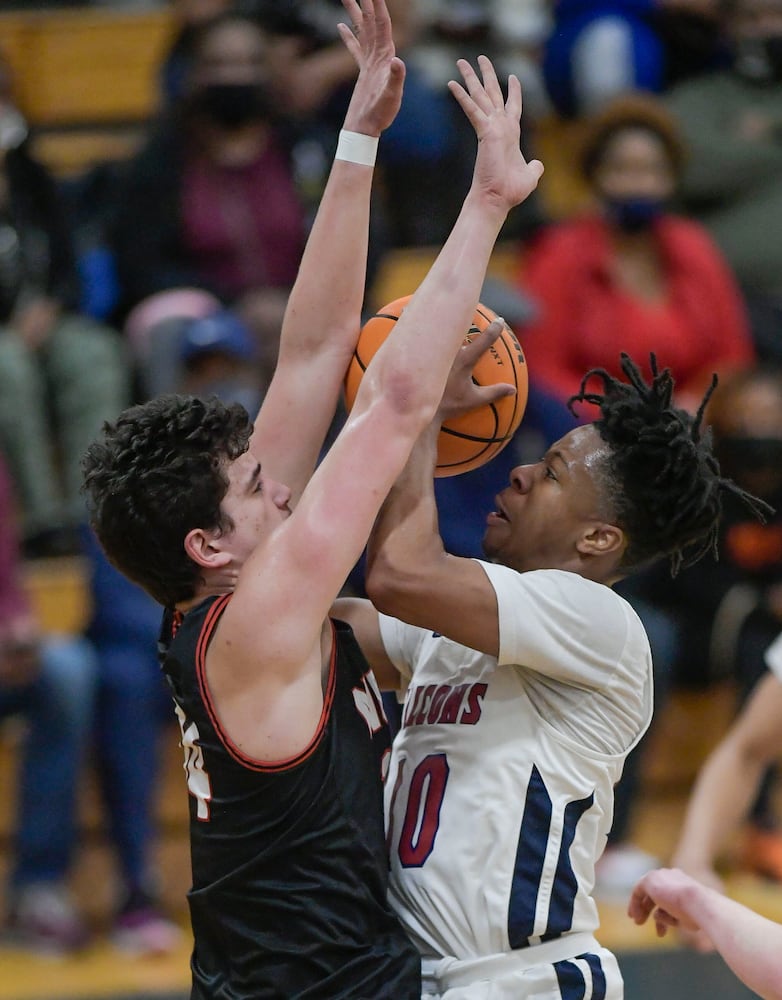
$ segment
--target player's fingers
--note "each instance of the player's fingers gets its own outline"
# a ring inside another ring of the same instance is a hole
[[[356,34],[360,32],[363,16],[362,12],[357,0],[342,0],[343,7],[351,21],[352,29]],[[350,24],[348,27],[351,30]]]
[[[359,39],[365,51],[372,48],[375,44],[377,27],[375,3],[374,0],[360,0],[361,5],[362,17],[361,25],[358,34]]]
[[[628,915],[639,925],[644,923],[648,918],[654,906],[653,902],[646,892],[641,887],[636,887],[631,896],[628,905]]]
[[[503,383],[499,383],[491,386],[474,386],[474,396],[476,400],[476,407],[490,404],[504,398],[516,395],[516,389],[514,385]]]
[[[659,924],[663,924],[667,927],[678,927],[680,922],[678,918],[673,915],[662,907],[657,907],[654,914],[655,921]]]
[[[340,22],[337,26],[341,38],[346,47],[358,65],[361,66],[361,48],[355,36],[347,24]]]
[[[506,325],[504,319],[496,316],[482,331],[470,333],[463,346],[463,360],[472,367],[477,361],[499,337]]]
[[[545,170],[543,163],[539,160],[533,158],[527,165],[529,171],[533,176],[535,185],[537,185]]]
[[[519,79],[512,73],[508,78],[508,97],[505,106],[507,113],[515,119],[520,121],[522,112],[522,92]]]
[[[448,81],[448,89],[454,97],[475,130],[479,137],[481,129],[485,121],[485,116],[472,99],[462,85],[455,81]]]
[[[406,67],[404,62],[398,57],[394,56],[389,66],[389,74],[393,83],[397,85],[401,84],[404,80],[406,75]]]
[[[393,39],[391,20],[387,7],[386,0],[374,0],[375,9],[374,14],[375,32],[376,42],[383,48],[389,47],[393,51],[394,46]]]
[[[487,115],[491,114],[494,108],[494,104],[485,89],[483,84],[472,66],[467,60],[461,59],[456,63],[462,75],[466,89],[477,106]]]
[[[486,55],[478,55],[478,62],[482,76],[482,87],[495,108],[503,108],[505,101],[496,73],[493,63]]]

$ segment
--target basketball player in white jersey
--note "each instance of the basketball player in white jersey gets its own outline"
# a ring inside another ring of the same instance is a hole
[[[485,525],[486,562],[447,555],[438,534],[433,482],[438,426],[425,433],[380,513],[370,544],[366,589],[382,616],[357,601],[344,609],[376,671],[387,680],[392,665],[409,683],[386,788],[387,833],[391,865],[391,900],[423,958],[424,996],[433,1000],[619,1000],[624,992],[617,961],[594,937],[599,917],[590,891],[612,818],[613,789],[626,757],[649,725],[652,708],[652,676],[648,641],[637,615],[610,585],[655,558],[669,557],[673,571],[713,549],[723,491],[741,492],[720,475],[700,419],[671,406],[672,376],[655,368],[650,386],[629,358],[622,358],[629,385],[599,371],[589,374],[602,382],[602,394],[586,390],[586,377],[578,398],[598,405],[600,418],[567,434],[536,464],[516,468]],[[759,513],[756,499],[740,494]]]

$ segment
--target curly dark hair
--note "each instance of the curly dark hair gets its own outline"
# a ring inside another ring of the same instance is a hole
[[[569,400],[568,407],[575,415],[575,403],[586,402],[598,405],[601,415],[594,425],[609,448],[604,485],[616,519],[627,535],[628,543],[620,568],[628,574],[667,556],[672,576],[710,552],[716,557],[718,532],[724,494],[731,494],[743,501],[762,522],[774,511],[767,503],[741,489],[737,484],[721,475],[718,461],[713,454],[711,430],[702,428],[704,412],[718,381],[715,374],[695,416],[671,404],[675,382],[669,369],[659,370],[655,356],[651,355],[652,382],[647,383],[636,364],[623,352],[620,365],[628,383],[615,378],[602,368],[591,369],[582,379],[579,392]],[[595,376],[603,381],[603,394],[587,391],[587,383]]]
[[[227,405],[215,398],[206,400],[190,396],[164,395],[124,411],[114,423],[105,423],[100,437],[89,448],[81,462],[91,524],[110,562],[166,608],[194,597],[200,570],[184,551],[184,538],[193,528],[228,530],[233,526],[220,507],[228,487],[225,465],[247,451],[252,425],[246,410],[239,404]]]

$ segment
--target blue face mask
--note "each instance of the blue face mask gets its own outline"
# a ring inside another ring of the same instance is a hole
[[[654,198],[633,197],[629,198],[605,198],[605,215],[608,222],[624,232],[631,233],[638,233],[648,229],[665,213],[667,206],[665,199]]]

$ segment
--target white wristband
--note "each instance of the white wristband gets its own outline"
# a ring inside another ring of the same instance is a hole
[[[340,130],[335,159],[341,160],[374,167],[379,138],[342,129]]]

